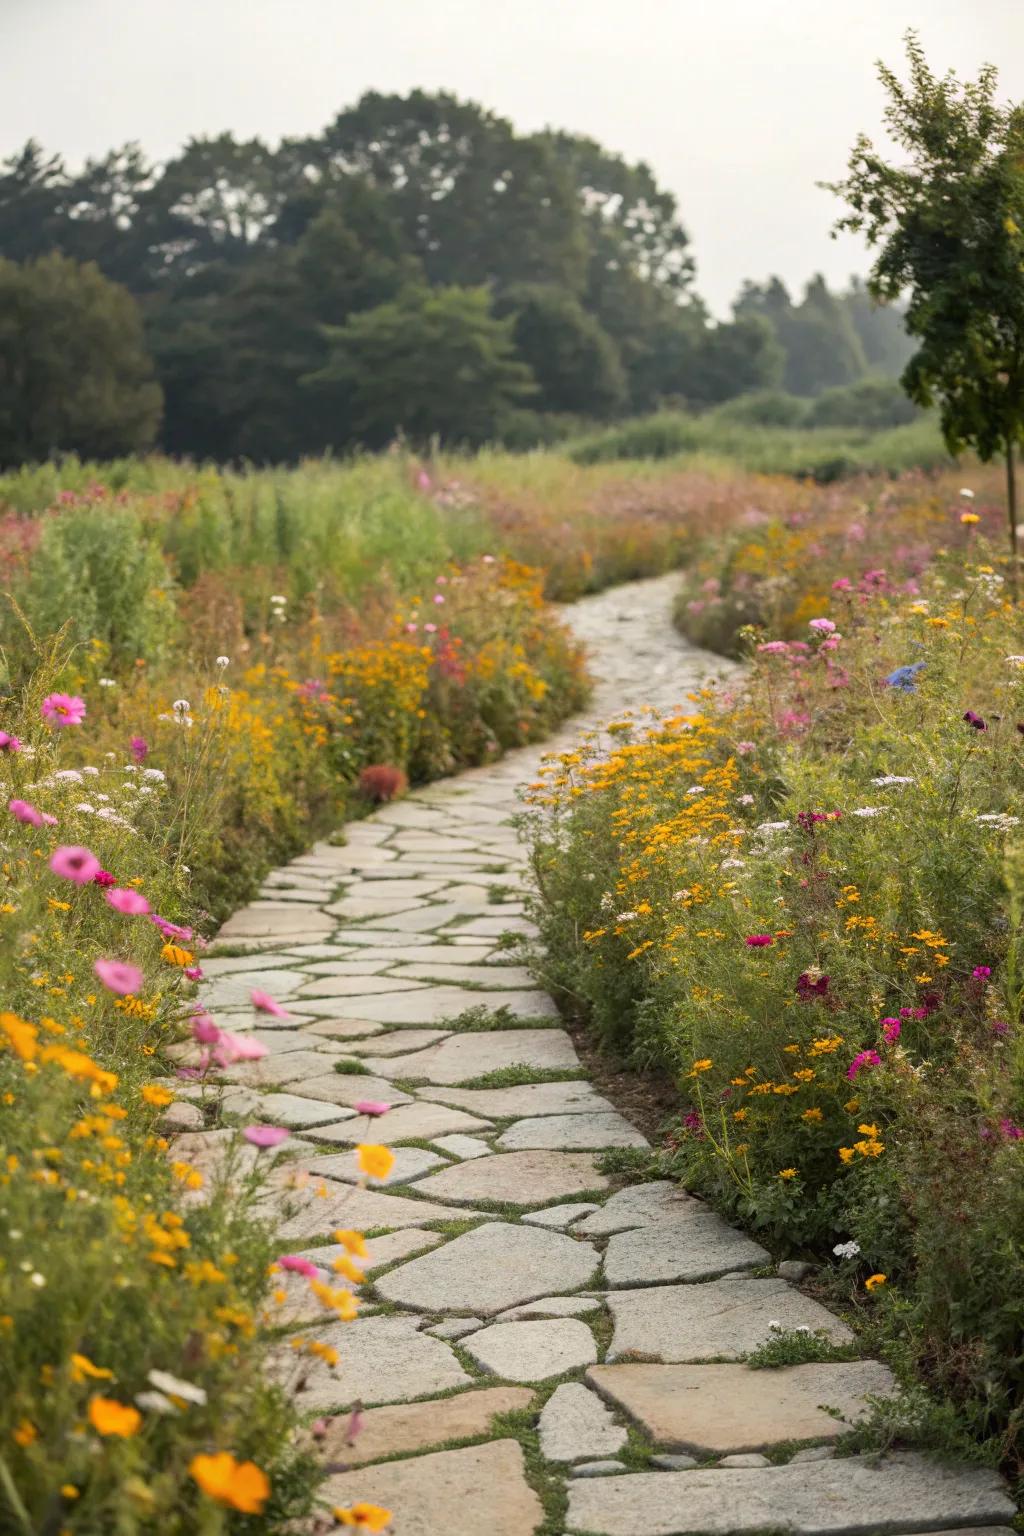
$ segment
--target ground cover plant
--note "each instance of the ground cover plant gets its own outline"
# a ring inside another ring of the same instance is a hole
[[[928,557],[911,582],[882,571],[872,545],[839,540],[781,578],[784,605],[832,559],[826,609],[789,617],[782,636],[760,629],[746,640],[751,669],[730,688],[704,691],[675,719],[616,721],[589,743],[556,759],[534,790],[533,835],[543,935],[570,1004],[583,1008],[598,1035],[644,1064],[658,1063],[677,1082],[680,1110],[668,1129],[668,1164],[689,1185],[764,1233],[777,1251],[826,1255],[851,1299],[879,1310],[929,1384],[958,1404],[971,1433],[1020,1472],[1024,1249],[1024,1056],[1021,1051],[1021,792],[1024,787],[1024,640],[999,551],[980,539],[976,498],[925,511]]]

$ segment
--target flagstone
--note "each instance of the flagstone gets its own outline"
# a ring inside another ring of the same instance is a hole
[[[353,1259],[359,1268],[370,1274],[379,1269],[437,1246],[445,1240],[442,1234],[415,1228],[407,1228],[365,1239],[366,1255]],[[302,1255],[323,1268],[326,1273],[332,1273],[333,1260],[350,1253],[344,1245],[335,1243],[302,1250]]]
[[[533,1536],[545,1514],[539,1498],[525,1479],[523,1452],[517,1441],[508,1439],[378,1464],[328,1478],[320,1491],[331,1504],[346,1506],[362,1500],[392,1510],[396,1529],[406,1536],[483,1536]]]
[[[319,1456],[326,1461],[360,1465],[387,1457],[423,1450],[453,1440],[468,1439],[487,1433],[493,1416],[527,1408],[534,1397],[530,1389],[510,1386],[464,1392],[452,1397],[410,1404],[369,1409],[363,1414],[357,1438],[350,1445],[346,1439],[349,1421],[345,1416],[327,1420],[315,1443]]]
[[[649,1144],[644,1136],[621,1115],[614,1111],[594,1114],[580,1113],[519,1120],[499,1137],[497,1145],[504,1150],[551,1149],[587,1149],[602,1150],[614,1147],[648,1148]]]
[[[242,1062],[223,1070],[221,1076],[229,1082],[254,1087],[271,1086],[301,1081],[303,1093],[322,1098],[322,1094],[312,1092],[306,1079],[324,1074],[325,1068],[329,1065],[321,1051],[301,1049],[268,1056],[258,1060]]]
[[[489,946],[478,944],[472,948],[448,944],[426,935],[420,935],[415,944],[397,943],[390,947],[377,950],[370,948],[366,950],[367,958],[393,964],[397,967],[403,964],[437,960],[447,957],[453,962],[478,964],[502,953]]]
[[[457,934],[476,936],[499,936],[505,932],[523,935],[536,936],[538,932],[537,926],[525,917],[511,915],[507,917],[477,917],[453,926],[448,924],[436,930],[443,935]]]
[[[422,903],[417,906],[407,905],[409,909],[390,915],[383,914],[375,927],[385,930],[389,929],[402,933],[442,932],[449,923],[465,917],[465,909],[461,904],[443,901]]]
[[[382,1058],[402,1055],[420,1050],[448,1037],[451,1031],[429,1028],[396,1028],[352,1048],[352,1054],[357,1056],[371,1055]]]
[[[210,1009],[243,1005],[252,1008],[251,993],[255,987],[280,1000],[289,996],[297,990],[307,978],[302,971],[294,969],[261,968],[258,978],[254,978],[244,971],[219,977],[201,988],[200,997],[204,1006]]]
[[[311,1052],[311,1075],[301,1078],[302,1095],[336,1104],[352,1106],[361,1101],[387,1102],[392,1105],[412,1103],[412,1096],[397,1089],[392,1082],[372,1075],[364,1074],[324,1072],[325,1063],[322,1056]]]
[[[756,1268],[772,1261],[768,1250],[703,1206],[699,1206],[689,1217],[647,1227],[639,1234],[631,1231],[611,1236],[605,1254],[605,1281],[608,1286],[617,1288],[677,1281],[707,1280],[727,1273]]]
[[[430,1083],[455,1085],[499,1069],[519,1065],[532,1069],[574,1071],[581,1065],[568,1035],[560,1029],[525,1028],[491,1031],[477,1031],[458,1034],[416,1053],[378,1063],[366,1057],[366,1063],[372,1071],[386,1070],[401,1078],[422,1079]],[[463,1007],[470,1005],[463,993]],[[459,1009],[449,1008],[449,1016]]]
[[[528,1084],[496,1089],[470,1089],[441,1085],[426,1085],[417,1090],[418,1097],[453,1105],[484,1116],[507,1118],[586,1113],[613,1110],[610,1102],[597,1094],[589,1081],[566,1081]]]
[[[525,1214],[521,1219],[526,1223],[556,1230],[566,1231],[583,1216],[601,1208],[593,1202],[577,1202],[550,1207],[539,1211]]]
[[[369,897],[349,896],[332,903],[324,910],[335,918],[343,918],[349,921],[360,921],[367,918],[388,917],[404,912],[421,910],[423,903],[411,898],[403,897]]]
[[[283,946],[296,934],[308,935],[330,931],[335,927],[335,919],[317,910],[305,911],[281,904],[269,910],[254,905],[240,909],[230,917],[217,933],[217,940],[222,943],[238,939],[247,940],[260,939]]]
[[[544,1380],[595,1361],[597,1357],[596,1342],[590,1329],[578,1319],[562,1319],[498,1323],[469,1335],[463,1346],[479,1367],[506,1380],[528,1382]]]
[[[588,1282],[597,1269],[598,1257],[591,1245],[533,1228],[491,1221],[453,1239],[443,1247],[396,1268],[377,1282],[377,1292],[383,1299],[426,1312],[468,1312],[486,1317],[549,1293],[554,1286],[574,1291]]]
[[[305,979],[296,996],[300,1001],[309,998],[342,997],[348,998],[387,994],[395,994],[418,990],[429,990],[423,982],[391,975],[343,974],[313,976]]]
[[[560,1384],[542,1409],[539,1421],[540,1450],[548,1461],[568,1463],[588,1457],[611,1457],[626,1444],[627,1431],[615,1423],[605,1404],[591,1390],[579,1383],[573,1382]]]
[[[465,1210],[424,1199],[414,1199],[391,1193],[353,1187],[337,1194],[332,1193],[325,1199],[319,1198],[310,1186],[290,1194],[290,1205],[294,1208],[281,1218],[277,1234],[283,1239],[310,1239],[328,1235],[338,1227],[363,1231],[378,1229],[391,1230],[416,1226],[439,1220],[463,1219],[468,1214]]]
[[[533,974],[527,968],[510,964],[493,966],[477,965],[466,963],[433,961],[396,966],[391,974],[418,979],[457,983],[469,983],[486,988],[499,989],[520,988],[526,990],[537,990],[537,984]]]
[[[271,1093],[256,1097],[250,1110],[240,1111],[255,1113],[261,1121],[307,1130],[312,1127],[324,1128],[347,1119],[359,1119],[351,1109],[343,1108],[315,1099],[289,1093]],[[225,1108],[231,1107],[225,1099]]]
[[[341,959],[322,959],[304,967],[304,974],[309,977],[354,976],[374,976],[389,966],[389,958],[375,958],[368,955],[360,955],[355,958]]]
[[[853,1336],[848,1328],[818,1303],[778,1279],[756,1279],[739,1276],[702,1283],[610,1291],[606,1299],[614,1321],[614,1331],[607,1357],[610,1362],[635,1353],[668,1363],[737,1358],[764,1344],[771,1337],[773,1320],[784,1329],[803,1327],[822,1331],[834,1343],[847,1343]],[[636,1243],[646,1242],[647,1232]]]
[[[432,1140],[439,1146],[438,1136],[455,1132],[489,1130],[489,1122],[455,1109],[426,1102],[410,1102],[407,1097],[374,1123],[374,1134],[390,1145],[413,1139]],[[313,1133],[314,1139],[338,1144],[353,1145],[372,1139],[364,1116],[357,1116],[341,1124],[331,1125],[322,1133],[318,1130]],[[352,1077],[351,1082],[366,1082],[366,1078]]]
[[[350,1184],[364,1184],[371,1189],[388,1188],[413,1182],[432,1170],[445,1165],[445,1160],[440,1156],[423,1148],[398,1146],[390,1149],[395,1162],[388,1174],[379,1178],[367,1175],[361,1170],[354,1150],[314,1157],[303,1164],[311,1173]],[[366,1139],[372,1139],[372,1133],[368,1133]]]
[[[580,1231],[592,1236],[605,1236],[646,1226],[681,1220],[709,1209],[703,1203],[688,1195],[671,1181],[658,1181],[628,1187],[612,1195],[600,1209],[580,1223]]]
[[[991,1523],[1012,1518],[1015,1509],[1002,1487],[998,1474],[988,1468],[947,1466],[917,1454],[903,1453],[881,1457],[850,1457],[833,1461],[762,1468],[758,1470],[712,1468],[673,1472],[638,1473],[570,1483],[566,1531],[594,1536],[726,1536],[749,1536],[769,1530],[783,1530],[790,1536],[884,1536],[934,1522],[947,1531],[968,1522]]]
[[[472,1136],[460,1134],[451,1134],[433,1138],[433,1145],[452,1156],[462,1161],[492,1154],[492,1149],[488,1143]]]
[[[312,1338],[338,1349],[339,1364],[332,1368],[319,1358],[287,1349],[278,1355],[275,1374],[294,1390],[300,1373],[305,1385],[295,1395],[302,1409],[343,1409],[358,1400],[368,1404],[404,1401],[471,1383],[472,1378],[465,1372],[447,1344],[420,1331],[416,1320],[403,1317],[375,1315],[318,1327],[299,1337]]]
[[[474,1204],[479,1201],[505,1203],[517,1206],[539,1205],[577,1193],[599,1191],[609,1187],[609,1179],[598,1171],[596,1159],[589,1153],[569,1153],[554,1151],[532,1151],[494,1155],[459,1164],[432,1175],[421,1185],[424,1193],[458,1204]]]
[[[376,1021],[356,1020],[340,1020],[328,1017],[314,1018],[305,1026],[303,1033],[309,1036],[316,1036],[322,1039],[353,1040],[360,1040],[383,1033],[385,1026]]]
[[[586,1375],[589,1383],[643,1428],[656,1445],[716,1455],[761,1451],[783,1442],[836,1439],[868,1411],[867,1398],[892,1396],[896,1385],[889,1369],[875,1360],[802,1364],[772,1370],[767,1391],[765,1373],[740,1364],[617,1364],[593,1366]]]

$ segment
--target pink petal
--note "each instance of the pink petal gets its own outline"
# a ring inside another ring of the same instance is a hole
[[[278,1146],[289,1137],[290,1132],[287,1128],[269,1125],[250,1125],[243,1129],[242,1135],[249,1143],[262,1149]]]
[[[307,1259],[299,1255],[291,1254],[278,1257],[276,1263],[283,1269],[301,1274],[307,1278],[316,1278],[319,1273],[317,1266]]]
[[[258,1010],[276,1017],[287,1018],[292,1016],[289,1012],[266,993],[254,988],[250,993],[253,1006]]]
[[[390,1103],[382,1101],[360,1100],[355,1103],[354,1107],[357,1112],[369,1116],[380,1116],[386,1114],[392,1107]]]

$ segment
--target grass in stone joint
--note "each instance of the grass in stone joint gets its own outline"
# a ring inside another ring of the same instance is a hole
[[[465,1089],[489,1089],[531,1085],[537,1083],[587,1081],[587,1074],[581,1070],[538,1069],[523,1063],[513,1063],[508,1066],[494,1069],[477,1077],[461,1080],[458,1086]]]
[[[372,1075],[368,1066],[360,1060],[353,1058],[342,1058],[334,1062],[333,1069],[336,1073],[344,1075]]]
[[[608,1149],[597,1154],[597,1167],[601,1173],[622,1178],[626,1183],[642,1183],[664,1179],[668,1176],[664,1157],[656,1151],[641,1148],[617,1147]]]
[[[526,1479],[537,1495],[543,1507],[544,1517],[540,1525],[535,1528],[534,1536],[561,1536],[566,1524],[568,1503],[564,1479],[541,1454],[539,1432],[537,1426],[538,1410],[532,1408],[499,1413],[492,1420],[492,1433],[494,1438],[510,1438],[518,1441],[523,1453]],[[551,1383],[551,1391],[560,1383]]]
[[[442,1021],[439,1027],[455,1032],[466,1033],[528,1028],[555,1027],[556,1022],[545,1015],[537,1018],[517,1014],[506,1005],[490,1008],[485,1002],[469,1007],[458,1014]],[[473,983],[463,984],[463,990],[485,993],[491,989]]]
[[[862,1358],[862,1350],[855,1341],[847,1344],[835,1344],[824,1330],[808,1331],[797,1329],[778,1329],[773,1331],[764,1343],[744,1357],[746,1365],[751,1369],[772,1369],[815,1362],[835,1362],[856,1360]]]

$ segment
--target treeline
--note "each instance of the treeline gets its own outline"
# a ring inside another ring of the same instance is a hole
[[[315,137],[285,141],[277,148],[230,136],[191,140],[177,157],[157,168],[132,143],[75,172],[32,142],[0,169],[0,462],[41,458],[56,450],[112,453],[159,443],[171,453],[268,462],[362,443],[379,448],[400,428],[415,440],[437,434],[451,443],[530,442],[558,436],[570,420],[609,420],[674,404],[698,410],[752,391],[781,388],[804,397],[878,373],[895,375],[909,351],[898,312],[876,309],[860,286],[836,296],[816,277],[796,304],[779,281],[743,287],[732,321],[713,324],[696,291],[694,260],[675,202],[644,163],[630,164],[588,139],[554,131],[523,137],[497,115],[445,94],[367,95]]]

